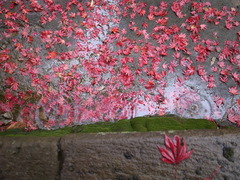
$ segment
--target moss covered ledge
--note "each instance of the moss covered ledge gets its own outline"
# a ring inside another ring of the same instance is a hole
[[[27,132],[22,131],[24,130],[18,129],[11,129],[0,133],[0,136],[62,136],[67,134],[76,133],[89,133],[112,132],[141,132],[158,131],[181,130],[207,129],[217,129],[216,123],[205,119],[186,119],[175,116],[163,116],[161,117],[137,117],[129,120],[125,119],[114,122],[99,122],[92,124],[72,126],[73,127],[67,127],[55,130],[38,130]]]

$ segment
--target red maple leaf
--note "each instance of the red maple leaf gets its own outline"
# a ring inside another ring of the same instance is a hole
[[[18,83],[13,77],[9,77],[5,79],[5,84],[9,86],[10,86],[11,89],[15,91],[18,89]]]
[[[55,59],[57,56],[57,52],[53,51],[48,52],[48,55],[46,57],[46,59]]]
[[[111,29],[111,33],[115,34],[118,33],[119,33],[119,28],[118,27],[114,27]]]
[[[187,152],[187,146],[185,141],[184,138],[179,139],[181,138],[180,137],[176,135],[174,136],[173,141],[165,134],[165,145],[166,149],[161,147],[157,145],[157,147],[159,151],[163,157],[163,158],[159,159],[166,163],[172,164],[176,165],[180,163],[182,160],[190,158],[191,154],[192,154],[193,150]]]
[[[154,88],[155,84],[153,81],[150,80],[146,82],[145,87],[146,89],[150,89]]]
[[[7,62],[2,66],[4,67],[2,67],[4,71],[10,74],[12,74],[17,68],[17,64],[12,62]]]
[[[237,103],[240,108],[240,99],[237,99]]]
[[[224,105],[225,99],[217,96],[216,96],[213,98],[214,101],[217,106],[218,107],[220,107],[223,103]]]
[[[11,57],[9,55],[5,54],[0,54],[0,63],[9,59]]]
[[[229,92],[234,95],[238,95],[238,89],[235,87],[229,87]]]
[[[182,71],[185,73],[182,73],[186,76],[190,76],[196,73],[194,72],[196,71],[194,66],[192,66],[188,65],[185,70]]]

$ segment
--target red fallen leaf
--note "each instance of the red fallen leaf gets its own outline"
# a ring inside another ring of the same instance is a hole
[[[232,76],[233,80],[237,82],[238,81],[240,81],[240,78],[238,76],[239,74],[235,72],[231,74],[233,75]]]
[[[142,25],[143,28],[147,28],[148,26],[149,25],[145,22],[143,22]]]
[[[238,95],[238,89],[235,87],[230,87],[229,90],[230,93],[234,95]]]
[[[12,13],[11,12],[7,12],[6,14],[5,12],[5,18],[7,19],[11,17],[12,15]]]
[[[171,6],[172,11],[179,17],[177,18],[183,18],[183,17],[187,15],[185,14],[184,14],[181,12],[182,8],[185,3],[186,2],[181,2],[181,3],[177,1],[174,1]]]
[[[182,71],[185,73],[182,73],[186,76],[190,76],[194,74],[195,74],[196,71],[194,66],[192,66],[188,65],[185,70]]]
[[[238,99],[236,100],[239,106],[240,106],[240,99]]]
[[[154,88],[155,84],[153,81],[150,80],[146,82],[145,87],[146,89],[150,89]]]
[[[9,85],[11,89],[15,91],[18,89],[18,83],[13,77],[9,77],[5,79],[5,83],[8,87]]]
[[[230,73],[228,70],[224,69],[220,71],[220,74],[224,76],[228,76]]]
[[[55,59],[57,57],[57,53],[54,51],[48,52],[48,55],[46,57],[46,59]]]
[[[198,75],[201,76],[205,76],[207,74],[205,70],[206,69],[202,69],[205,67],[199,65],[198,68]]]
[[[181,138],[180,137],[176,135],[174,136],[173,141],[165,134],[165,145],[166,149],[161,147],[157,145],[157,147],[159,151],[163,157],[163,158],[159,159],[166,163],[177,165],[178,164],[183,160],[190,158],[191,154],[192,154],[193,150],[187,152],[187,146],[185,141],[184,138],[179,139]]]
[[[119,28],[118,27],[114,27],[111,29],[111,33],[115,34],[118,33],[119,33]]]
[[[8,73],[11,74],[17,69],[17,64],[12,62],[6,62],[3,66],[3,70]]]
[[[219,78],[221,82],[225,82],[224,83],[228,82],[228,77],[226,76],[220,76],[220,78]]]
[[[224,105],[225,99],[217,96],[216,96],[215,95],[213,99],[214,101],[217,106],[218,107],[220,107],[223,103]]]
[[[28,42],[33,42],[33,37],[32,36],[28,36],[27,38]]]
[[[154,20],[154,15],[152,14],[150,14],[147,16],[149,20]]]
[[[9,59],[11,57],[9,55],[5,54],[0,54],[0,63]]]

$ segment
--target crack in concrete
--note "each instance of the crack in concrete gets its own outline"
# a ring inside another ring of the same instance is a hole
[[[62,137],[60,137],[57,142],[57,156],[59,164],[56,177],[56,180],[61,180],[61,174],[64,162],[64,157],[62,148],[61,143],[61,141]]]

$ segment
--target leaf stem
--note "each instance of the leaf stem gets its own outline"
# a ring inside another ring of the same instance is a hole
[[[218,167],[209,178],[206,179],[211,180],[216,176],[216,175],[219,171],[221,167],[222,166],[218,166]]]

